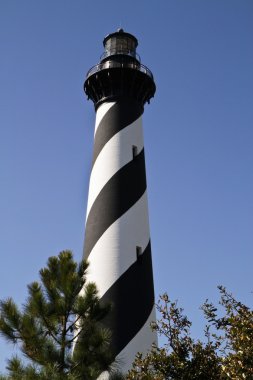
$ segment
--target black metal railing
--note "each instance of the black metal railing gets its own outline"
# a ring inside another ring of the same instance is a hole
[[[105,69],[116,68],[128,68],[132,69],[137,70],[144,73],[153,79],[153,75],[151,71],[144,65],[139,63],[121,63],[114,61],[110,61],[110,60],[103,63],[98,64],[92,67],[88,72],[86,78],[90,77],[92,75],[97,72]]]

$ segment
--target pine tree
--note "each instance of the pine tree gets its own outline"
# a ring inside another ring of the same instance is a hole
[[[63,251],[58,256],[50,257],[45,268],[40,270],[40,282],[34,282],[28,285],[28,299],[21,311],[11,298],[0,302],[0,332],[8,341],[19,346],[26,359],[24,363],[19,357],[14,357],[8,361],[8,375],[0,377],[0,380],[7,379],[16,380],[65,380],[92,380],[97,378],[99,374],[105,370],[109,370],[114,358],[110,352],[110,332],[102,327],[102,321],[109,311],[110,306],[100,304],[96,287],[94,283],[86,283],[87,262],[82,261],[79,266],[73,259],[71,251]]]

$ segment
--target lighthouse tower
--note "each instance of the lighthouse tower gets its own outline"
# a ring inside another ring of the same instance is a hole
[[[156,340],[156,334],[150,330],[150,323],[155,320],[153,279],[148,215],[147,192],[142,124],[142,117],[144,106],[154,95],[156,87],[151,71],[140,62],[140,58],[136,52],[138,41],[134,36],[121,30],[106,36],[103,42],[105,50],[101,57],[100,63],[91,68],[88,72],[84,87],[85,92],[95,105],[96,115],[93,160],[90,180],[85,234],[84,257],[90,264],[87,279],[96,283],[102,301],[111,303],[112,308],[105,324],[112,330],[112,349],[121,370],[125,372],[130,368],[137,352],[146,352]]]

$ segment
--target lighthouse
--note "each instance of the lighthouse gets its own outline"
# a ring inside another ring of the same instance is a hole
[[[156,88],[152,72],[142,64],[136,50],[138,42],[135,36],[120,29],[105,37],[103,42],[104,50],[99,63],[88,71],[84,86],[87,97],[93,101],[96,113],[93,156],[89,187],[84,246],[84,258],[89,261],[87,280],[96,283],[101,301],[111,304],[111,310],[105,322],[112,332],[111,348],[121,371],[125,374],[130,368],[137,352],[146,352],[157,339],[156,333],[151,331],[150,322],[155,321],[154,292],[147,195],[142,119],[145,104],[154,96]]]

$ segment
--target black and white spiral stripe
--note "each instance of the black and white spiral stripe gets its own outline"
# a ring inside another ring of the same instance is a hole
[[[112,302],[112,309],[105,324],[112,329],[112,347],[124,373],[130,368],[135,356],[138,351],[145,352],[156,339],[156,334],[150,331],[150,321],[155,321],[153,280],[151,254],[146,185],[145,164],[141,116],[143,111],[135,102],[125,99],[115,102],[106,102],[100,105],[96,114],[95,134],[93,163],[90,181],[86,223],[84,256],[90,263],[88,275],[88,281],[94,281],[97,285],[102,302]]]

